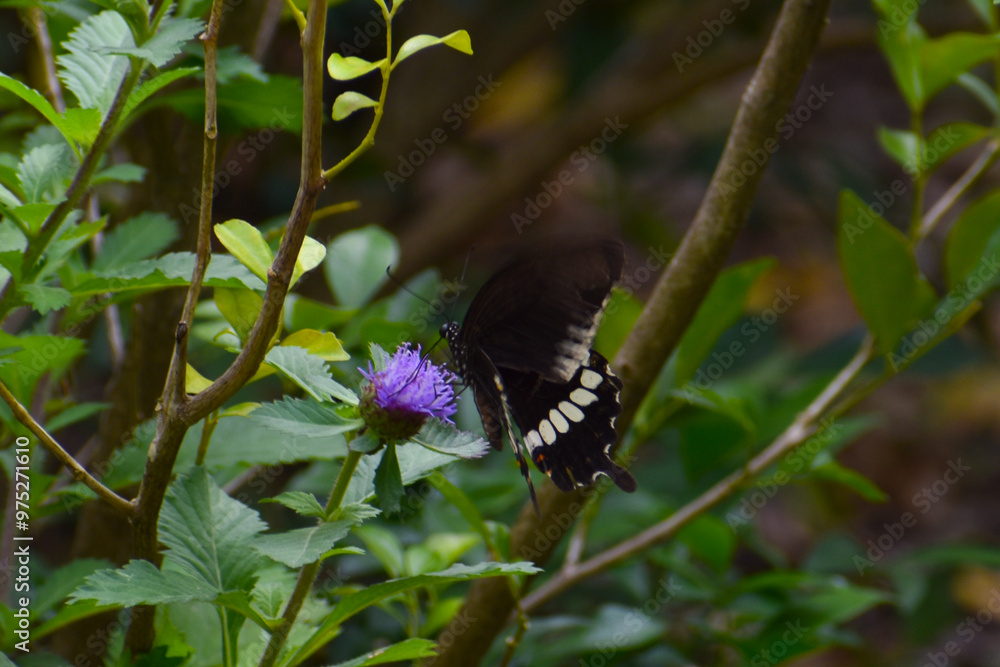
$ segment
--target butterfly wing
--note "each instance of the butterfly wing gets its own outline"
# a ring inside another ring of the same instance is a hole
[[[568,382],[587,359],[600,319],[614,283],[620,279],[624,262],[624,252],[621,243],[606,241],[527,258],[508,265],[486,283],[471,304],[461,331],[463,342],[469,349],[482,349],[497,368],[535,373],[551,381]]]
[[[634,478],[611,459],[610,450],[617,439],[614,423],[621,411],[619,396],[622,384],[619,378],[612,372],[606,359],[595,351],[590,351],[587,363],[580,366],[569,383],[554,383],[533,374],[503,371],[507,400],[526,447],[536,466],[563,491],[594,484],[601,474],[608,475],[623,491],[632,492],[637,488]]]

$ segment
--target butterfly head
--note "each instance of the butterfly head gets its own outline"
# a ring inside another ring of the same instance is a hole
[[[446,340],[454,357],[455,371],[460,377],[465,378],[466,374],[465,349],[460,342],[461,328],[458,322],[450,321],[442,325],[439,332],[441,337]]]

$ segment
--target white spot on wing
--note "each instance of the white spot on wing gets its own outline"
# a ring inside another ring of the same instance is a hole
[[[559,410],[553,408],[549,413],[549,419],[559,433],[566,433],[569,429],[569,424]]]
[[[530,453],[533,450],[542,446],[543,442],[537,430],[531,430],[525,437],[525,443]]]
[[[553,444],[556,439],[556,432],[552,424],[547,420],[542,420],[539,426],[538,430],[540,433],[542,438],[546,444]]]
[[[603,376],[595,371],[586,368],[582,373],[580,379],[582,385],[588,389],[594,389],[600,385],[603,380]]]
[[[571,392],[570,399],[577,405],[583,407],[589,405],[597,400],[597,396],[593,393],[583,388],[577,388]]]
[[[568,401],[561,401],[558,406],[559,410],[570,420],[574,422],[581,422],[584,418],[584,413],[574,404]],[[579,389],[575,391],[587,391]],[[591,392],[585,392],[589,394]]]

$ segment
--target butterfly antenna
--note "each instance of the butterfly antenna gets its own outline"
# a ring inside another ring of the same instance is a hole
[[[391,266],[386,266],[386,273],[387,277],[401,289],[429,306],[434,307],[432,303],[409,288],[401,281],[398,278],[391,274]]]

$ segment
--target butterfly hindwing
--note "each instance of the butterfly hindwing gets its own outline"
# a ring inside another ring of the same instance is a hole
[[[634,478],[614,463],[610,456],[610,449],[617,440],[614,423],[621,410],[619,399],[622,382],[611,370],[606,359],[595,351],[590,351],[587,364],[581,365],[568,383],[555,383],[523,373],[507,373],[507,398],[524,443],[536,466],[550,478],[562,491],[570,491],[576,486],[588,486],[596,482],[599,475],[604,474],[612,478],[619,487],[629,492],[635,489]]]

